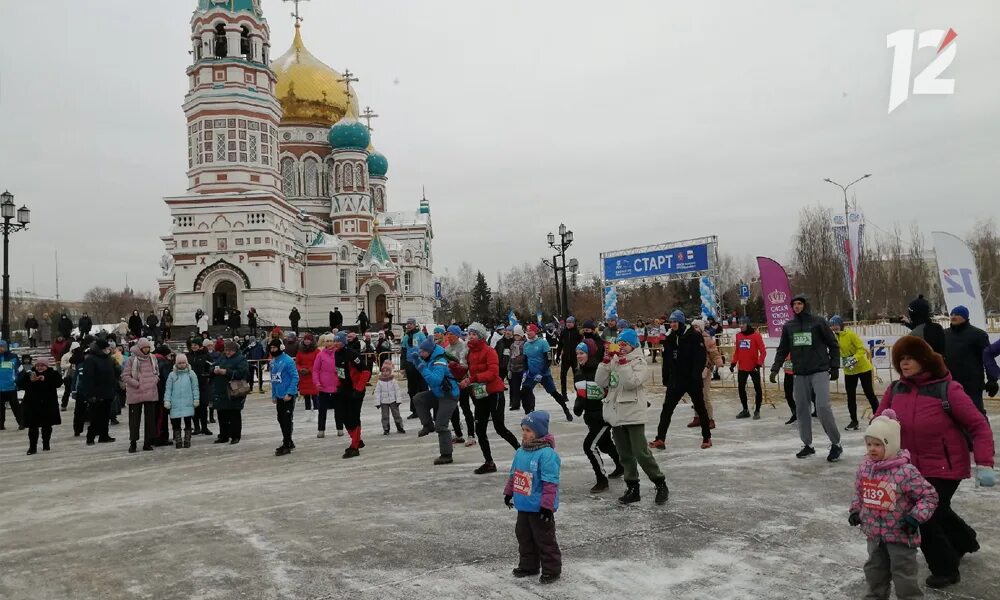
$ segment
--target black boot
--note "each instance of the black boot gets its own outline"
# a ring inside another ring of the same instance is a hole
[[[621,478],[624,473],[624,469],[619,463],[612,472],[608,476],[609,479],[614,479]]]
[[[179,428],[173,430],[173,441],[176,449],[181,449],[183,445],[181,436],[181,432]]]
[[[628,504],[640,501],[640,485],[638,481],[626,481],[627,488],[625,494],[621,497],[620,497],[618,501],[623,504]]]
[[[26,454],[29,455],[33,455],[37,453],[37,447],[33,445],[28,447],[30,448],[28,449]]]
[[[143,451],[152,451],[154,448],[152,444],[144,443],[143,447],[142,448]]]
[[[598,477],[597,483],[590,489],[590,493],[600,493],[609,490],[609,483],[607,477]]]
[[[187,429],[184,433],[183,447],[186,448],[190,448],[191,444],[191,440],[192,432],[188,430]]]
[[[664,504],[668,501],[669,495],[669,490],[664,478],[654,482],[656,493],[654,502],[658,505]]]
[[[435,459],[433,463],[435,465],[453,464],[453,459],[451,454],[446,455],[440,455],[439,458]]]
[[[137,442],[131,440],[128,451],[129,453],[133,453],[137,452]]]

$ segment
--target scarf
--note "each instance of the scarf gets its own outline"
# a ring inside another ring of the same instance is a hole
[[[547,447],[554,448],[554,441],[551,435],[547,435],[542,438],[534,440],[530,442],[522,442],[521,448],[529,452],[538,450]]]

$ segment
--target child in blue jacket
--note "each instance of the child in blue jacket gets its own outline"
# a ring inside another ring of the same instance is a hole
[[[299,379],[298,370],[292,358],[284,352],[284,345],[280,339],[272,339],[268,344],[268,350],[271,357],[270,366],[270,373],[272,397],[272,402],[276,407],[277,417],[283,438],[282,445],[275,449],[275,456],[288,455],[295,446],[292,440],[293,424],[293,416],[296,398],[298,394],[298,385]]]
[[[560,551],[556,537],[554,515],[559,505],[560,458],[554,449],[555,439],[549,432],[549,414],[545,411],[534,411],[525,416],[521,423],[522,435],[522,444],[515,454],[504,492],[504,501],[508,508],[516,508],[518,513],[515,531],[519,547],[519,565],[511,571],[517,578],[535,575],[541,570],[540,584],[551,583],[560,577],[562,564]]]

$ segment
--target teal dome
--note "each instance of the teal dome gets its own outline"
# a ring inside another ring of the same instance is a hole
[[[370,135],[367,127],[352,117],[344,117],[331,127],[328,137],[328,140],[332,148],[339,149],[366,150],[370,143]]]
[[[385,177],[389,166],[387,159],[384,155],[376,151],[372,151],[367,158],[368,171],[370,176],[375,177]]]
[[[198,0],[198,11],[206,11],[216,9],[227,10],[233,12],[249,12],[257,15],[262,14],[259,5],[259,0]]]

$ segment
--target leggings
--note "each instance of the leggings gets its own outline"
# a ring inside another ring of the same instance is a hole
[[[464,415],[469,436],[470,439],[474,439],[476,434],[475,422],[475,418],[470,407],[470,391],[468,389],[460,391],[459,402],[459,406],[452,412],[451,421],[456,437],[462,437],[461,417],[459,415],[459,408]]]
[[[494,462],[487,433],[487,427],[491,418],[495,432],[516,450],[520,447],[516,437],[504,424],[505,399],[503,393],[488,394],[485,398],[473,400],[475,407],[475,429],[485,462]]]
[[[170,420],[172,429],[176,435],[180,433],[181,427],[181,422],[183,418],[184,430],[190,433],[192,429],[192,417],[188,416],[184,417],[172,418]]]
[[[931,518],[920,526],[921,540],[921,549],[927,562],[928,568],[933,575],[952,575],[958,573],[962,554],[975,551],[978,547],[977,534],[952,508],[951,501],[961,481],[932,478],[927,478],[928,482],[938,491],[939,503]]]
[[[595,414],[585,413],[584,420],[588,427],[588,432],[583,441],[583,449],[592,466],[598,480],[606,480],[606,474],[601,457],[601,453],[607,454],[612,460],[617,468],[621,465],[618,452],[612,440],[611,431],[611,426],[604,421],[600,413]]]
[[[61,403],[61,407],[65,410],[68,406],[69,399],[74,387],[73,385],[74,377],[68,375],[63,378],[63,385],[64,389],[62,398]]]
[[[560,373],[561,377],[560,382],[560,390],[563,398],[567,398],[567,390],[568,374],[572,372],[575,385],[576,377],[575,375],[577,366],[577,362],[575,354],[570,357],[564,357],[560,365]]]
[[[313,409],[314,400],[316,397],[315,395],[303,394],[304,402],[304,408],[308,411]],[[318,409],[318,401],[316,401],[316,406]]]
[[[509,375],[510,408],[510,410],[519,410],[522,405],[521,383],[523,382],[524,372],[516,373],[511,372]]]
[[[345,392],[339,392],[339,402],[343,416],[343,424],[351,438],[351,448],[359,449],[361,441],[361,412],[364,396],[364,392],[356,392],[349,389]]]
[[[755,396],[755,412],[759,412],[762,404],[762,393],[759,368],[749,371],[738,370],[738,375],[739,397],[744,411],[748,410],[747,385],[748,378],[752,380],[754,386]]]
[[[873,388],[873,371],[868,371],[853,375],[845,375],[845,386],[850,417],[852,422],[858,422],[856,393],[858,381],[860,381],[864,394],[870,405],[873,415],[878,407],[878,400]]]

